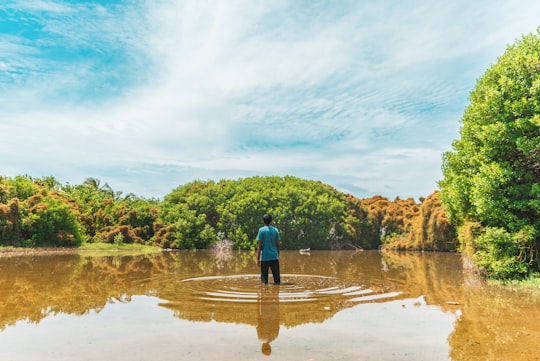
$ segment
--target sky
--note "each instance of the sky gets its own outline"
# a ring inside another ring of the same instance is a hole
[[[438,189],[437,182],[442,179],[442,156],[459,137],[460,121],[477,81],[508,47],[527,33],[535,33],[540,25],[540,0],[373,1],[361,0],[344,1],[130,0],[3,0],[0,5],[0,176],[53,176],[63,184],[79,185],[89,178],[98,179],[115,190],[147,198],[161,199],[177,187],[195,180],[238,179],[255,176],[291,176],[324,182],[343,192],[362,198],[380,195],[390,198],[426,197]]]

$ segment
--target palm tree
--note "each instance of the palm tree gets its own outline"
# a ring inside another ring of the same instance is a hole
[[[122,193],[123,192],[114,192],[112,188],[106,183],[101,186],[101,182],[99,179],[90,177],[85,180],[83,184],[88,186],[94,189],[94,190],[98,190],[113,198],[113,199],[117,199]]]

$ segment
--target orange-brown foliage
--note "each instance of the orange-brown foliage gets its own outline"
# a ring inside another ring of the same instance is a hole
[[[436,191],[426,198],[420,198],[420,203],[415,202],[413,198],[403,199],[397,198],[392,201],[379,195],[366,199],[361,200],[362,207],[367,210],[372,235],[379,238],[379,243],[386,248],[405,250],[434,250],[445,251],[456,250],[457,244],[457,239],[454,228],[449,223],[445,210],[438,197],[440,192]]]

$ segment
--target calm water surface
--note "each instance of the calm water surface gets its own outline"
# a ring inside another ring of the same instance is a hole
[[[460,256],[453,254],[353,252],[281,252],[282,286],[261,286],[253,253],[241,252],[181,251],[139,256],[117,256],[105,257],[84,255],[16,256],[0,258],[0,361],[55,360],[260,360],[264,359],[285,360],[540,360],[540,292],[532,290],[514,290],[485,284],[464,270]]]

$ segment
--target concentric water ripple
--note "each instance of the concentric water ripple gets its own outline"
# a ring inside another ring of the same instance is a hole
[[[348,302],[357,303],[390,300],[400,296],[401,292],[386,292],[369,289],[359,285],[349,284],[337,278],[315,275],[293,274],[282,274],[282,285],[260,285],[260,274],[244,274],[243,275],[198,277],[182,280],[183,285],[191,296],[202,301],[219,302],[248,303],[260,302],[261,298],[270,293],[274,293],[280,303],[305,302],[320,302],[324,301],[332,303],[339,302]]]

